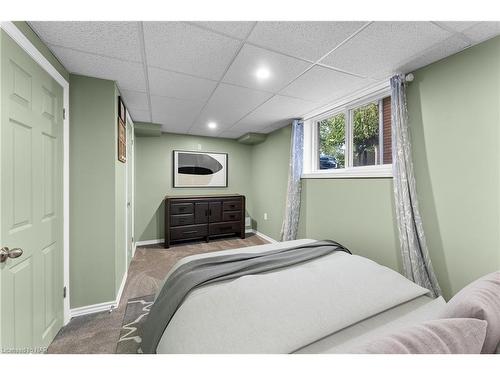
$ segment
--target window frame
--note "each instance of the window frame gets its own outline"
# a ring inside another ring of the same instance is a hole
[[[379,137],[380,161],[383,161],[383,109],[382,102],[384,98],[390,96],[390,90],[388,86],[383,87],[367,93],[357,95],[331,106],[329,109],[304,120],[304,152],[303,171],[302,178],[392,178],[392,164],[382,164],[353,167],[353,111],[358,108],[371,103],[377,102],[379,113]],[[346,163],[344,168],[338,169],[329,169],[323,170],[319,169],[319,157],[320,153],[319,144],[319,122],[326,119],[335,116],[343,112],[346,120],[345,128],[346,140],[345,157]]]

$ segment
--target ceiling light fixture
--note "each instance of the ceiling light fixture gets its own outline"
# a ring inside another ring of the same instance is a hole
[[[260,67],[256,72],[256,77],[260,80],[264,80],[268,79],[271,75],[271,74],[270,70],[266,67]]]
[[[208,128],[213,129],[217,128],[217,124],[216,123],[212,121],[213,122],[209,122],[208,124]]]

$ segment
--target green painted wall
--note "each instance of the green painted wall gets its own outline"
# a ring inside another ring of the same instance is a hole
[[[140,122],[135,122],[134,125],[134,132],[136,136],[141,137],[157,137],[161,136],[161,124],[148,123]]]
[[[35,32],[31,28],[27,22],[23,21],[12,21],[15,25],[26,37],[54,67],[69,83],[69,72],[65,68],[59,61],[52,53],[47,46],[43,43]]]
[[[319,239],[333,239],[347,246],[353,253],[364,256],[393,269],[399,270],[399,252],[397,234],[397,230],[394,225],[392,185],[392,179],[308,179],[303,181],[301,220],[303,226],[302,233],[304,237]]]
[[[253,227],[262,233],[276,239],[280,238],[281,227],[285,206],[285,201],[288,175],[290,148],[291,127],[287,126],[268,135],[267,139],[263,143],[253,146],[252,153],[252,183],[253,205],[252,217],[253,219]],[[267,213],[268,219],[264,221],[264,213]]]
[[[408,96],[409,115],[414,147],[414,161],[421,211],[433,263],[445,295],[450,297],[468,283],[488,272],[500,269],[500,185],[500,38],[496,38],[415,72],[415,81],[409,85]]]
[[[70,272],[71,304],[72,308],[110,301],[114,300],[125,269],[125,179],[124,164],[117,161],[117,97],[118,93],[115,83],[111,81],[75,75],[70,75],[70,82]]]
[[[139,241],[164,238],[164,217],[163,200],[166,195],[215,194],[238,193],[245,195],[247,199],[247,212],[252,213],[252,206],[251,187],[252,183],[250,170],[252,153],[251,146],[238,144],[235,140],[164,133],[159,137],[135,137],[135,233]],[[172,188],[172,150],[188,150],[214,152],[228,152],[228,188],[195,189],[187,188]]]

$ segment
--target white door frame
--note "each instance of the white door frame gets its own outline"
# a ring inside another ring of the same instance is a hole
[[[130,160],[128,157],[128,151],[127,153],[125,180],[126,194],[125,205],[126,229],[125,227],[126,239],[125,256],[126,262],[125,269],[127,270],[129,265],[128,252],[128,244],[131,236],[134,232],[134,220],[135,212],[134,201],[135,197],[134,192],[134,182],[135,177],[134,172],[134,163],[135,157],[133,156]],[[127,125],[126,135],[128,131],[128,126],[131,126],[132,142],[131,148],[135,147],[134,146],[134,125],[132,119],[127,109],[126,114],[126,127]],[[128,183],[129,173],[131,176],[132,182],[131,186],[132,192],[131,191],[130,207],[131,208],[127,207],[129,195],[129,187]],[[132,233],[128,233],[129,225],[129,209],[131,212],[131,223]],[[134,237],[134,241],[132,244],[132,258],[135,253],[135,234]],[[129,149],[127,144],[127,151]],[[127,142],[128,144],[128,136],[127,138]]]
[[[0,29],[2,29],[36,62],[59,84],[63,87],[63,107],[65,111],[65,115],[63,121],[63,219],[63,243],[64,285],[66,288],[66,297],[64,300],[64,313],[63,324],[65,325],[69,322],[70,316],[70,301],[69,268],[69,83],[42,54],[16,26],[11,22],[2,22],[0,24]]]

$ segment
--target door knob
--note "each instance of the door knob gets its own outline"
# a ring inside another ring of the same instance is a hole
[[[15,248],[10,250],[8,247],[4,247],[0,249],[0,263],[6,262],[7,258],[16,258],[20,257],[23,253],[23,250],[20,248]]]

